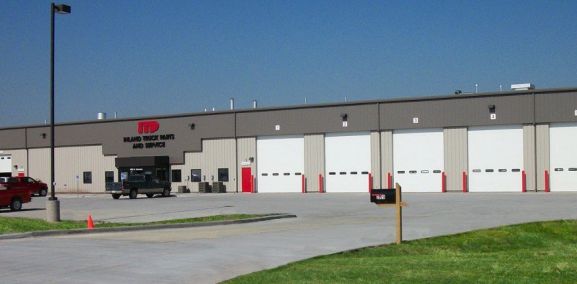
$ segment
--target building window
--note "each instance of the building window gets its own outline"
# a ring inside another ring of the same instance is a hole
[[[176,170],[172,170],[172,182],[181,182],[181,170],[179,169],[174,169]]]
[[[86,184],[92,184],[92,172],[88,171],[84,172],[83,173],[83,183]]]
[[[105,171],[105,182],[114,182],[114,171]]]
[[[192,169],[191,172],[191,181],[194,182],[201,182],[201,169]]]
[[[229,180],[229,172],[228,168],[219,168],[218,171],[218,181],[223,182],[228,182]]]

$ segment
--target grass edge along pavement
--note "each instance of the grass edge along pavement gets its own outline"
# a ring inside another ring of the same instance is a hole
[[[108,232],[129,231],[163,229],[194,227],[237,224],[264,221],[285,218],[293,218],[297,215],[278,213],[271,214],[240,214],[218,215],[181,219],[176,219],[159,221],[142,223],[123,223],[101,222],[95,222],[95,228],[91,230],[86,229],[86,221],[76,221],[64,220],[58,223],[49,223],[43,220],[30,218],[18,217],[6,217],[0,216],[0,240],[5,239],[10,239],[47,236],[73,234]]]
[[[237,277],[222,283],[496,283],[574,283],[577,278],[577,220],[560,220],[552,221],[527,223],[473,231],[452,235],[408,241],[400,245],[385,245],[370,247],[307,259],[278,267]]]

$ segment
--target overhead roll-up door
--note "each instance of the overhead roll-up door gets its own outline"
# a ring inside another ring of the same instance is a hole
[[[518,192],[522,191],[523,153],[523,130],[521,125],[516,126],[506,126],[472,127],[468,129],[468,157],[469,161],[468,170],[468,184],[470,192]]]
[[[369,133],[348,133],[344,134],[328,134],[325,136],[326,186],[326,192],[368,192],[369,182],[369,175],[371,167],[371,156],[370,137]]]
[[[577,191],[577,123],[561,123],[557,124],[551,124],[549,133],[550,135],[550,186],[551,191]]]
[[[284,137],[257,137],[257,191],[261,193],[268,192],[302,192],[302,176],[304,172],[304,136],[286,136]]]
[[[399,130],[393,132],[393,156],[394,182],[400,184],[404,192],[442,192],[442,174],[444,169],[443,138],[443,133],[442,129],[413,129],[411,130]]]

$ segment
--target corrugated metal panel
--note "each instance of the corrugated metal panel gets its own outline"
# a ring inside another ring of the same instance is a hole
[[[184,185],[194,192],[198,192],[198,182],[190,182],[191,169],[201,169],[202,180],[210,183],[218,181],[218,168],[228,168],[229,178],[228,182],[223,182],[226,187],[227,192],[236,192],[236,181],[237,177],[236,158],[236,147],[234,139],[216,139],[212,140],[203,140],[203,152],[185,153],[185,165],[173,165],[171,169],[182,169],[182,183],[172,183],[173,190],[176,190],[177,186]]]
[[[105,171],[113,171],[115,176],[115,181],[118,179],[117,174],[117,170],[115,166],[115,156],[104,156],[102,153],[102,146],[86,146],[82,147],[61,147],[55,149],[55,174],[56,190],[59,192],[105,192]],[[93,182],[85,184],[83,178],[83,172],[91,172]]]
[[[539,94],[535,95],[535,121],[539,123],[566,122],[572,122],[577,121],[577,115],[575,114],[577,110],[577,92],[565,92],[563,93],[559,93]]]
[[[391,103],[384,103],[380,104],[380,123],[380,127],[387,130],[394,129],[428,128],[445,127],[456,127],[532,123],[533,121],[533,96],[521,95],[513,96],[500,96],[468,98],[458,98],[447,100],[422,101]],[[488,106],[495,105],[496,119],[491,120]],[[414,123],[414,118],[418,118],[418,123]]]
[[[325,149],[324,134],[316,134],[312,135],[304,135],[304,150],[305,160],[304,169],[306,181],[306,188],[307,192],[319,192],[319,176],[321,173],[324,177],[325,167],[324,163],[325,161]]]
[[[117,170],[114,164],[115,156],[103,156],[101,146],[84,146],[80,147],[60,147],[55,149],[55,172],[56,192],[105,192],[105,171],[113,171],[117,181]],[[50,183],[50,148],[29,149],[29,176],[39,179],[46,183]],[[92,183],[84,185],[83,172],[91,172],[92,176]]]
[[[26,138],[25,129],[7,129],[5,130],[0,130],[0,149],[21,149],[26,147]]]
[[[382,188],[381,177],[381,169],[380,156],[381,158],[380,151],[380,132],[371,132],[370,136],[371,150],[371,172],[373,179],[373,189],[378,188]]]
[[[208,114],[189,117],[158,119],[159,130],[153,134],[138,134],[138,121],[118,121],[114,120],[85,124],[60,125],[55,128],[55,142],[57,147],[73,147],[81,145],[103,145],[103,153],[107,155],[117,155],[121,157],[148,156],[169,156],[171,163],[176,164],[183,163],[183,152],[201,151],[201,140],[228,137],[234,137],[234,114]],[[49,127],[27,128],[27,142],[29,148],[49,147],[50,139]],[[158,141],[164,142],[166,146],[157,148],[133,148],[133,143],[123,141],[125,137],[157,136],[171,134],[175,135],[162,140],[160,136]],[[46,134],[45,138],[42,134]]]
[[[392,186],[394,186],[393,173],[393,135],[392,131],[382,131],[381,134],[381,156],[382,178],[382,188],[388,187],[388,175],[390,175],[392,182]]]
[[[549,129],[549,125],[545,124],[541,125],[536,126],[537,166],[537,191],[545,191],[545,171],[550,169],[550,148]]]
[[[523,128],[523,152],[524,168],[526,175],[526,191],[535,191],[536,187],[535,186],[535,129],[533,125],[524,125]]]
[[[238,113],[237,117],[237,136],[243,136],[286,135],[294,135],[339,132],[351,132],[377,130],[378,126],[378,113],[377,104],[366,104],[368,105],[339,106],[320,108],[313,108],[269,111]],[[345,114],[347,118],[347,127],[343,127],[343,117]],[[278,124],[279,130],[275,129]]]
[[[447,186],[447,191],[462,191],[462,173],[468,171],[468,143],[467,139],[468,137],[467,128],[448,128],[444,130],[444,164]]]
[[[47,183],[48,185],[50,182],[50,148],[38,148],[36,149],[29,149],[29,157],[28,174],[29,176]]]
[[[257,167],[256,160],[257,162],[256,143],[256,137],[247,137],[245,138],[238,138],[237,143],[237,158],[239,163],[237,176],[239,181],[238,184],[238,191],[241,192],[242,190],[242,172],[241,174],[242,167],[251,167],[251,174],[256,177],[257,171]],[[252,157],[252,162],[250,161]]]

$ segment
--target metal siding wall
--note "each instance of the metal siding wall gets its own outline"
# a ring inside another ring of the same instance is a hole
[[[239,164],[238,169],[237,176],[239,180],[238,184],[239,186],[238,191],[242,193],[242,181],[241,179],[242,175],[241,170],[242,172],[242,167],[250,167],[252,175],[256,176],[257,172],[256,155],[257,155],[256,150],[256,137],[249,137],[247,138],[238,138],[237,152],[238,162]],[[248,166],[244,166],[240,165],[243,161],[248,162],[251,157],[255,160]],[[256,181],[255,186],[256,188]]]
[[[320,107],[282,110],[272,110],[237,113],[237,135],[242,136],[265,136],[296,135],[320,133],[345,132],[352,132],[377,130],[378,126],[378,108],[376,103],[369,103],[360,105]],[[343,127],[342,122],[342,114],[347,114],[348,127]],[[275,131],[275,125],[279,125],[280,129]]]
[[[373,189],[377,188],[382,188],[381,178],[380,157],[381,159],[380,150],[380,136],[379,132],[371,132],[370,136],[371,150],[371,172],[373,180]]]
[[[236,192],[236,182],[237,176],[235,164],[236,164],[236,147],[234,139],[215,139],[213,140],[203,140],[203,152],[185,153],[185,165],[175,165],[170,168],[175,169],[181,169],[182,182],[178,183],[172,183],[173,190],[176,190],[177,186],[184,185],[193,192],[198,192],[198,182],[190,182],[190,173],[191,169],[201,169],[202,181],[206,181],[212,184],[213,181],[218,181],[218,168],[229,168],[229,181],[223,183],[226,187],[227,192]]]
[[[26,147],[26,136],[24,127],[19,129],[8,129],[0,130],[0,149],[22,149]]]
[[[39,179],[44,182],[48,184],[50,183],[50,148],[37,148],[35,149],[29,149],[29,162],[27,174],[32,178]]]
[[[566,122],[573,122],[577,121],[577,117],[575,114],[575,110],[577,110],[577,92],[564,92],[560,93],[551,93],[535,94],[535,121],[539,123]]]
[[[306,188],[307,192],[319,192],[319,174],[325,175],[325,143],[323,134],[314,134],[312,135],[304,135],[304,146],[305,160],[304,169],[306,181]]]
[[[549,171],[550,165],[550,154],[549,150],[550,148],[549,131],[549,127],[548,123],[543,125],[536,125],[537,161],[537,191],[545,191],[545,175],[544,177],[545,170]]]
[[[385,188],[388,186],[387,181],[388,175],[386,174],[390,173],[392,179],[393,173],[393,136],[392,131],[382,131],[381,134],[381,149],[382,183],[382,187]],[[394,185],[394,178],[393,180],[393,187]]]
[[[449,99],[427,100],[421,101],[399,102],[389,102],[380,104],[380,125],[381,129],[399,129],[456,127],[490,125],[518,124],[529,123],[533,123],[533,96],[525,94],[518,95],[503,95],[482,97],[462,98],[457,97]],[[496,119],[491,121],[488,106],[490,105],[495,105],[496,109]],[[412,123],[415,117],[419,118],[419,123]]]
[[[462,191],[462,173],[468,171],[468,137],[467,128],[448,128],[444,130],[444,164],[447,186],[447,191]]]
[[[116,156],[104,156],[102,153],[102,146],[82,146],[80,147],[59,147],[55,149],[55,174],[56,188],[57,192],[89,192],[96,193],[105,191],[105,171],[113,171],[115,176],[115,182],[118,178],[118,174],[115,165],[115,160]],[[92,172],[92,183],[88,184],[84,184],[83,177],[84,172]]]
[[[526,191],[536,191],[535,182],[535,129],[533,125],[523,125],[523,154],[524,168],[526,175]]]
[[[183,163],[183,152],[193,152],[202,150],[202,140],[211,139],[218,139],[228,137],[234,137],[234,113],[220,114],[207,113],[183,117],[161,118],[142,118],[142,120],[156,120],[160,125],[159,130],[152,135],[175,134],[174,140],[166,140],[166,148],[133,149],[133,143],[123,143],[123,137],[142,136],[137,131],[138,119],[127,120],[105,120],[86,123],[61,125],[55,127],[55,142],[57,147],[75,147],[81,145],[103,145],[103,153],[107,155],[116,155],[120,157],[147,156],[169,156],[171,163]],[[49,126],[27,128],[27,146],[32,148],[49,147],[50,139]],[[191,124],[196,124],[193,130]],[[42,138],[43,132],[47,137]],[[3,137],[2,132],[0,132],[0,137]]]

